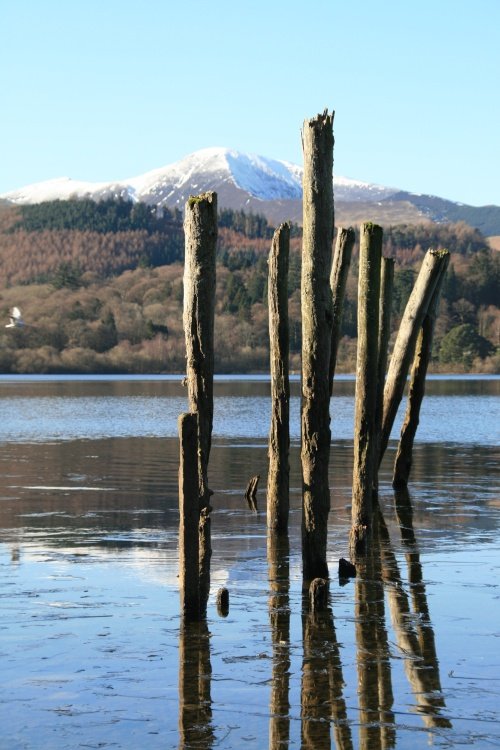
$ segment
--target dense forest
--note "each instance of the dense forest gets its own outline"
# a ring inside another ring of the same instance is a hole
[[[181,213],[121,200],[92,201],[88,199],[50,202],[29,206],[0,208],[0,309],[7,325],[10,307],[20,307],[25,325],[0,329],[0,372],[182,372],[184,368],[184,342],[182,328],[182,266],[184,242]],[[433,370],[500,372],[500,254],[490,248],[480,232],[464,224],[430,224],[384,227],[384,254],[396,258],[392,327],[396,330],[424,254],[429,247],[447,247],[451,253],[451,262],[445,283],[436,329]],[[216,318],[216,371],[222,372],[268,371],[267,258],[273,230],[264,217],[225,209],[220,212],[218,250]],[[289,280],[289,298],[292,369],[300,369],[300,228],[294,225],[292,232]],[[338,366],[344,373],[355,370],[356,340],[357,252],[355,248],[347,289]]]

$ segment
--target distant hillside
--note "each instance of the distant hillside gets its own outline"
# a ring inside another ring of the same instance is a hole
[[[100,201],[80,199],[48,201],[43,203],[0,208],[0,285],[5,285],[62,280],[66,277],[79,278],[87,274],[103,279],[140,266],[156,267],[183,260],[184,240],[181,212],[123,200],[108,198]],[[428,247],[446,246],[451,252],[466,256],[487,247],[486,240],[479,231],[462,224],[434,224],[428,221],[415,224],[398,223],[394,226],[385,225],[385,252],[407,263],[409,254],[414,263]],[[224,208],[219,211],[219,254],[245,250],[251,254],[267,254],[274,228],[264,216]],[[292,234],[300,237],[300,227],[294,224]],[[362,213],[364,204],[356,204]]]
[[[77,200],[0,209],[0,315],[6,323],[0,326],[0,372],[183,372],[185,359],[182,318],[183,233],[180,212],[159,212],[122,200],[97,203]],[[393,328],[398,325],[424,253],[430,247],[447,247],[452,254],[437,325],[433,369],[494,372],[500,369],[500,355],[494,353],[500,347],[500,254],[490,248],[480,232],[463,224],[425,224],[387,226],[384,230],[384,255],[396,258],[393,304]],[[219,215],[216,314],[216,367],[218,372],[267,371],[269,350],[267,324],[267,261],[273,228],[263,216],[223,208]],[[300,368],[300,302],[301,230],[296,225],[292,229],[289,281],[291,369]],[[343,321],[343,339],[339,356],[339,371],[355,370],[357,310],[357,244],[348,281]],[[20,307],[26,326],[6,329],[10,307]]]
[[[214,189],[218,194],[219,207],[264,215],[274,225],[287,219],[301,224],[302,167],[287,162],[235,151],[225,148],[209,148],[192,153],[180,161],[127,180],[98,183],[83,182],[64,177],[35,184],[4,194],[0,198],[18,205],[76,198],[90,198],[96,200],[118,198],[148,205],[183,210],[189,195]],[[361,221],[370,220],[383,224],[416,223],[430,220],[438,223],[464,221],[487,235],[500,235],[500,206],[473,207],[429,195],[418,195],[396,188],[382,186],[336,175],[334,185],[337,225],[357,224]]]

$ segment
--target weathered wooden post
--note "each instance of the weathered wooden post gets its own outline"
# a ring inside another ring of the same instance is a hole
[[[394,466],[393,480],[392,484],[395,489],[401,489],[407,486],[412,463],[412,453],[414,440],[419,422],[420,410],[425,392],[425,382],[428,366],[431,359],[435,322],[438,311],[440,295],[449,260],[449,255],[444,258],[437,283],[420,331],[417,340],[411,375],[406,411],[401,431],[399,444]]]
[[[333,114],[326,112],[303,123],[302,138],[304,161],[303,192],[303,241],[301,283],[302,349],[301,453],[303,492],[302,527],[303,580],[309,581],[316,577],[327,578],[329,573],[326,558],[328,516],[330,508],[330,498],[328,472],[331,435],[329,409],[330,397],[329,378],[332,322],[332,297],[329,283],[332,255],[333,229]]]
[[[380,287],[381,257],[383,232],[380,226],[370,223],[363,223],[360,232],[360,246],[358,292],[358,338],[355,400],[354,455],[352,499],[352,523],[350,535],[351,558],[355,559],[357,555],[366,553],[372,524],[373,488],[376,440],[375,423],[377,389]]]
[[[376,408],[375,421],[375,430],[376,440],[374,466],[373,488],[375,498],[378,494],[378,458],[380,451],[381,431],[383,408],[383,397],[388,357],[388,350],[390,335],[392,300],[395,259],[382,257],[381,262],[379,320],[378,355]]]
[[[379,459],[380,463],[386,450],[393,425],[403,394],[410,363],[414,353],[416,340],[424,318],[435,290],[443,265],[448,263],[449,251],[429,249],[425,256],[418,276],[404,312],[394,347],[388,370],[384,391],[384,398]]]
[[[289,334],[288,311],[288,274],[290,227],[289,223],[284,223],[274,232],[268,264],[268,294],[271,386],[271,422],[269,440],[269,462],[267,492],[267,526],[270,531],[282,533],[287,531],[289,508],[289,407],[290,394],[289,375]]]
[[[378,355],[377,390],[377,414],[376,423],[377,431],[380,430],[382,418],[383,404],[383,396],[388,357],[388,348],[390,336],[392,299],[394,278],[394,270],[395,262],[393,258],[382,257],[381,262],[380,289],[379,320]]]
[[[330,395],[332,394],[334,377],[339,343],[341,336],[341,330],[343,307],[347,278],[351,260],[353,246],[355,239],[355,233],[353,227],[346,228],[339,228],[338,230],[330,279],[330,286],[332,291],[333,311],[329,378],[330,388]]]
[[[186,204],[184,222],[185,240],[184,293],[183,319],[186,345],[186,376],[190,410],[199,414],[198,436],[199,444],[199,554],[200,573],[200,610],[205,611],[209,593],[211,545],[210,530],[210,494],[207,477],[213,418],[214,329],[215,289],[216,272],[215,267],[217,235],[217,197],[215,192],[208,192],[195,197],[190,197]]]
[[[199,493],[198,470],[198,415],[194,413],[186,413],[179,416],[178,422],[180,446],[179,483],[179,508],[180,516],[179,539],[179,575],[181,610],[181,615],[187,620],[198,620],[200,616],[199,567]]]

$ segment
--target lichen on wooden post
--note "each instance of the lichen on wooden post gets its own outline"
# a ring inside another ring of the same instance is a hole
[[[373,485],[376,450],[376,434],[375,427],[378,361],[380,285],[381,261],[383,231],[379,225],[364,222],[360,231],[360,245],[358,291],[358,336],[355,405],[353,481],[352,492],[352,523],[350,537],[350,549],[353,560],[357,555],[366,552],[372,524],[373,500]]]
[[[286,532],[288,527],[289,501],[289,404],[290,396],[289,371],[288,279],[290,228],[289,223],[284,223],[274,232],[268,263],[268,291],[271,391],[271,422],[269,438],[269,461],[267,491],[267,525],[270,531],[282,533]]]
[[[399,443],[394,466],[393,480],[392,484],[395,489],[401,489],[407,486],[412,463],[412,454],[414,440],[419,423],[420,411],[425,392],[425,384],[428,365],[431,359],[435,322],[438,310],[441,290],[449,259],[449,255],[444,259],[434,292],[417,339],[411,374],[406,411],[401,430]]]
[[[200,514],[199,535],[200,593],[200,607],[203,612],[206,608],[210,585],[210,563],[211,551],[210,528],[210,491],[208,487],[208,467],[213,419],[214,328],[215,294],[216,272],[215,268],[217,233],[217,197],[215,192],[208,192],[191,198],[186,202],[184,223],[185,239],[184,294],[183,320],[186,344],[186,376],[190,410],[199,414],[199,494]]]
[[[200,619],[199,562],[199,493],[198,470],[198,415],[194,413],[184,413],[179,416],[178,423],[180,446],[179,479],[179,567],[180,607],[183,618],[191,621]]]
[[[326,558],[328,516],[330,508],[330,498],[328,474],[331,435],[329,409],[330,396],[329,379],[332,321],[332,298],[329,280],[331,266],[334,218],[333,211],[333,114],[326,112],[303,123],[302,138],[304,161],[303,190],[303,239],[301,285],[302,345],[301,454],[303,491],[302,520],[302,552],[304,581],[309,581],[316,577],[327,578],[329,573]]]
[[[379,459],[380,463],[386,450],[396,415],[402,398],[410,364],[414,354],[417,337],[436,287],[443,265],[447,265],[449,254],[447,250],[437,250],[429,249],[426,254],[419,273],[404,312],[394,346],[385,383]]]
[[[339,343],[340,342],[344,300],[347,279],[355,238],[355,230],[351,227],[346,229],[341,227],[338,230],[333,259],[330,280],[333,307],[330,364],[329,374],[330,394],[332,394],[334,377]]]

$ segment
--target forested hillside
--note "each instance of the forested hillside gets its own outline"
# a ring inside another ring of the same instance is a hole
[[[0,310],[7,324],[10,307],[20,307],[26,326],[0,329],[0,372],[182,372],[184,368],[184,346],[182,328],[182,271],[183,243],[182,218],[179,212],[160,211],[121,200],[106,201],[74,200],[19,207],[0,207]],[[397,327],[423,255],[429,247],[447,247],[452,255],[437,324],[434,370],[499,372],[500,366],[500,254],[490,249],[481,233],[464,224],[402,225],[384,228],[385,254],[396,258],[392,326]],[[267,292],[267,256],[273,229],[263,217],[236,211],[222,210],[219,224],[216,320],[216,371],[268,371]],[[290,257],[289,294],[292,369],[300,368],[300,229],[293,226]],[[339,367],[343,372],[355,370],[356,338],[357,253],[356,247],[347,289]]]

